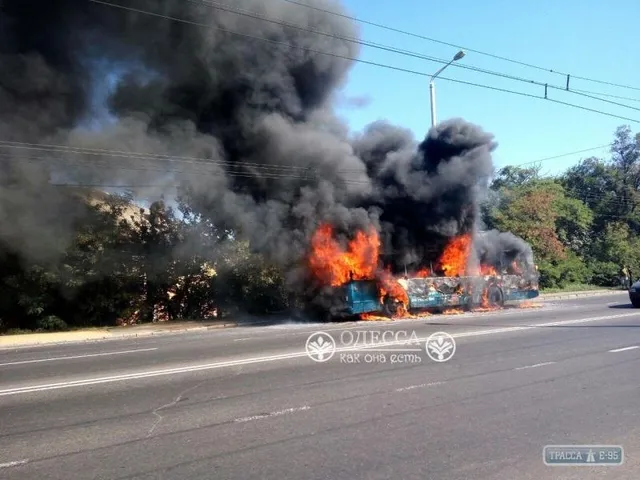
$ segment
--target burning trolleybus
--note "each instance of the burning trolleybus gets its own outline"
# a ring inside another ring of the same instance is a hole
[[[459,308],[469,311],[478,308],[500,308],[507,302],[521,302],[535,298],[539,295],[537,266],[533,264],[518,264],[514,261],[502,268],[492,268],[477,275],[463,276],[405,276],[392,280],[398,285],[391,294],[387,281],[385,286],[380,280],[352,280],[334,289],[334,302],[329,315],[333,318],[355,316],[365,314],[383,315],[391,317],[400,316],[405,312]]]

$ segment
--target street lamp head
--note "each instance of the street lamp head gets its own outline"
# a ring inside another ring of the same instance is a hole
[[[465,56],[465,52],[462,50],[461,50],[453,57],[453,61],[455,61],[459,60]]]

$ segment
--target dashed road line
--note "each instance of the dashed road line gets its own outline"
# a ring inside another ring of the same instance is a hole
[[[269,413],[261,414],[245,417],[236,418],[233,422],[240,423],[244,423],[261,419],[279,416],[308,410],[312,407],[308,406],[303,406],[301,407],[294,407],[282,410]]]
[[[555,361],[551,361],[549,362],[545,362],[532,365],[529,365],[515,368],[512,370],[522,370],[527,369],[536,368],[544,366],[551,365],[556,363]]]
[[[23,460],[8,462],[4,463],[0,463],[0,469],[5,468],[9,468],[23,465],[28,463],[30,459],[23,459]]]
[[[421,388],[438,385],[445,383],[446,382],[433,382],[429,383],[415,385],[412,385],[395,389],[396,392],[402,392],[416,389]]]
[[[640,346],[629,346],[627,347],[620,348],[616,349],[614,349],[607,351],[610,353],[615,353],[627,351],[636,349],[640,348]]]
[[[79,355],[55,357],[20,361],[0,363],[0,367],[5,366],[28,364],[37,363],[66,360],[86,358],[106,356],[113,356],[118,355],[152,351],[159,349],[156,347],[154,348],[149,348],[130,350],[123,351],[107,352],[92,354]]]

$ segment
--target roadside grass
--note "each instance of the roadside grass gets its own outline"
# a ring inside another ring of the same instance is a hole
[[[26,329],[15,328],[4,331],[0,331],[0,336],[19,335],[50,333],[70,332],[85,331],[96,331],[103,330],[108,327],[89,326],[85,327],[81,326],[74,326],[63,329],[49,329],[37,328],[32,330]]]
[[[540,292],[542,294],[557,293],[569,293],[574,292],[593,291],[600,290],[607,291],[605,290],[619,291],[624,290],[620,287],[605,287],[588,284],[582,284],[571,284],[561,287],[549,288],[541,289]]]

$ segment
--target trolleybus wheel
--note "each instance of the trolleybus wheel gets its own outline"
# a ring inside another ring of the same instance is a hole
[[[489,286],[487,298],[489,306],[494,307],[504,307],[504,295],[502,289],[495,285]]]
[[[383,300],[383,313],[390,318],[402,313],[403,311],[406,312],[406,308],[403,303],[388,296]]]

